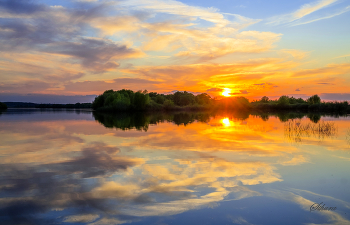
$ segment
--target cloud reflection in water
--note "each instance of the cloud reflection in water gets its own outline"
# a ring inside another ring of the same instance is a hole
[[[262,184],[273,185],[285,181],[278,170],[278,165],[294,167],[312,161],[312,157],[302,150],[283,141],[283,124],[272,118],[267,121],[251,116],[247,119],[224,116],[213,116],[202,114],[179,114],[175,115],[158,115],[154,117],[147,116],[130,118],[115,119],[104,116],[102,120],[108,123],[107,127],[118,128],[110,130],[93,121],[60,120],[55,118],[49,121],[2,121],[0,131],[2,137],[7,137],[1,142],[0,177],[0,216],[4,224],[50,224],[54,223],[115,224],[135,222],[146,217],[176,215],[196,209],[219,207],[219,203],[229,200],[242,200],[250,197],[269,196],[264,189],[258,189]],[[325,146],[336,147],[326,140]],[[246,221],[241,217],[233,221]],[[286,200],[296,202],[294,197]],[[285,199],[288,194],[281,194]]]

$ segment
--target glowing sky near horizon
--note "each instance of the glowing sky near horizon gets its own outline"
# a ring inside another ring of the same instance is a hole
[[[143,89],[164,93],[175,91],[205,92],[214,95],[219,95],[228,87],[232,96],[238,95],[253,99],[265,95],[273,98],[282,95],[290,95],[302,97],[318,94],[336,99],[350,99],[350,25],[350,0],[287,1],[268,1],[252,0],[218,1],[132,0],[128,1],[98,0],[27,1],[21,0],[0,0],[0,97],[6,95],[36,94],[57,95],[97,95],[108,89],[130,89],[135,91]]]

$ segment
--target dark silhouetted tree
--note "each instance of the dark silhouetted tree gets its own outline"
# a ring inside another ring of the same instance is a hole
[[[284,95],[282,96],[278,99],[278,105],[283,105],[281,106],[289,105],[289,97]]]
[[[269,98],[267,96],[263,96],[260,100],[260,102],[264,103],[268,103],[269,102]]]
[[[154,100],[155,102],[159,104],[163,104],[166,99],[164,96],[165,95],[157,95]]]
[[[315,95],[311,96],[311,97],[307,99],[307,102],[312,105],[313,104],[317,104],[321,103],[321,99],[318,95]]]
[[[178,92],[174,93],[173,101],[176,105],[180,106],[184,106],[192,104],[196,103],[195,102],[195,96],[192,94],[185,91],[183,92]]]
[[[135,93],[134,98],[134,107],[138,110],[144,110],[149,103],[150,103],[150,99],[149,96],[146,91],[140,92],[142,91],[139,91]]]
[[[196,104],[197,103],[200,105],[210,104],[212,100],[211,96],[206,93],[201,93],[203,94],[200,94],[196,96],[195,97]]]

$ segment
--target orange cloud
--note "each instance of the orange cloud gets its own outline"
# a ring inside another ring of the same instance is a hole
[[[332,64],[325,66],[327,67],[312,69],[307,69],[296,72],[291,75],[291,77],[309,77],[316,76],[321,77],[319,76],[335,75],[339,75],[346,74],[350,72],[350,64],[346,63],[347,64]]]

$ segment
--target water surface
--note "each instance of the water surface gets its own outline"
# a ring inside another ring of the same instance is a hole
[[[10,109],[0,114],[0,224],[172,224],[350,224],[350,121],[348,117],[290,114],[268,115],[254,115],[224,112],[216,114],[200,113],[148,114],[94,114],[90,111],[25,109],[21,110]],[[322,202],[327,207],[337,207],[332,211],[310,211],[311,205]]]

